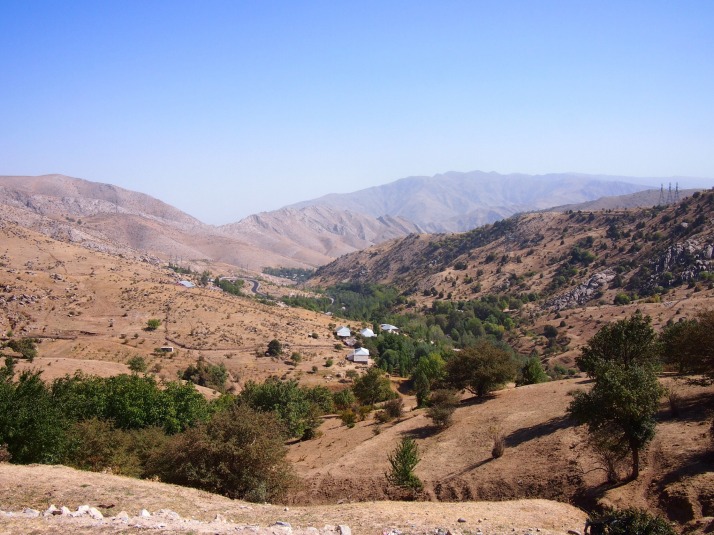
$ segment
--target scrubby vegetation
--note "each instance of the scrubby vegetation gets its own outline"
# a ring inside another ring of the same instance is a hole
[[[190,365],[180,374],[180,378],[186,381],[190,381],[194,384],[216,390],[224,394],[226,390],[226,383],[229,377],[228,371],[223,363],[217,364],[212,364],[207,361],[201,355],[197,360],[195,364]]]
[[[223,278],[216,277],[214,280],[214,285],[222,290],[227,293],[240,296],[243,295],[243,289],[245,284],[244,280],[240,279],[233,281]]]
[[[298,283],[304,283],[314,274],[315,270],[311,269],[278,267],[279,268],[265,267],[263,269],[263,273],[292,280]]]
[[[151,377],[136,374],[102,378],[78,374],[57,379],[48,385],[41,380],[40,372],[24,371],[16,378],[12,358],[0,370],[0,443],[13,463],[61,463],[79,468],[99,471],[109,469],[115,473],[139,477],[157,477],[165,481],[198,487],[232,497],[259,501],[283,499],[295,478],[285,459],[284,437],[306,430],[304,422],[314,422],[315,416],[332,409],[332,396],[326,389],[297,389],[293,383],[282,387],[275,383],[252,386],[242,399],[225,396],[210,402],[197,392],[192,383],[169,382],[161,385]],[[296,404],[296,396],[281,405],[281,392],[297,390],[302,396]],[[284,410],[280,413],[275,410],[279,405]],[[304,408],[302,414],[296,407]]]

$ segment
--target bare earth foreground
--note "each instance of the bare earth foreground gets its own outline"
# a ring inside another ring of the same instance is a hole
[[[347,525],[354,534],[409,533],[434,533],[439,529],[453,533],[514,534],[536,533],[565,535],[570,530],[581,530],[587,515],[578,509],[566,504],[544,500],[524,500],[501,502],[428,503],[422,502],[368,502],[318,506],[291,507],[251,504],[192,489],[112,475],[78,471],[67,467],[42,465],[20,466],[2,463],[0,467],[0,510],[14,515],[0,514],[0,534],[49,533],[135,533],[150,529],[155,531],[185,533],[304,533],[329,532],[339,533],[338,525]],[[94,520],[87,516],[76,518],[56,516],[28,518],[21,512],[26,508],[34,508],[42,513],[52,504],[76,511],[81,504],[96,507],[106,517],[102,520]],[[112,519],[124,510],[130,518],[124,522]],[[154,513],[150,518],[137,518],[142,508]],[[155,514],[161,510],[170,510],[180,515]],[[279,526],[276,522],[289,523],[293,528]]]

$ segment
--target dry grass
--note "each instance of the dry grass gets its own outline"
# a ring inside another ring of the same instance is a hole
[[[232,523],[268,526],[279,520],[289,522],[296,527],[348,524],[356,534],[382,533],[385,529],[398,529],[405,533],[423,533],[439,527],[452,530],[452,533],[473,532],[478,528],[495,535],[518,532],[537,527],[545,534],[565,534],[568,530],[582,527],[586,515],[572,506],[543,500],[527,500],[497,503],[490,502],[449,504],[445,503],[413,503],[377,502],[303,507],[250,504],[191,489],[110,475],[81,472],[61,466],[33,466],[25,467],[0,464],[0,501],[4,510],[20,510],[26,506],[43,510],[51,504],[64,505],[73,508],[83,504],[97,506],[105,515],[113,515],[124,509],[134,516],[142,508],[152,511],[171,509],[185,518],[195,518],[209,523],[218,513]],[[42,533],[43,522],[29,523]],[[29,528],[26,520],[18,528]],[[6,521],[0,518],[0,532]],[[458,523],[459,517],[467,521]]]

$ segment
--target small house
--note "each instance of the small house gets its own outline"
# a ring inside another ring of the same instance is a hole
[[[374,337],[376,336],[372,329],[368,328],[367,328],[360,330],[360,335],[364,338],[369,338]]]
[[[335,332],[335,333],[337,337],[342,338],[346,338],[351,336],[351,331],[348,327],[344,326],[337,328]]]
[[[399,328],[393,325],[389,324],[382,324],[381,323],[380,328],[383,332],[393,333],[397,333],[399,332]]]
[[[357,364],[369,364],[369,350],[363,347],[356,349],[352,351],[347,355],[347,359]]]

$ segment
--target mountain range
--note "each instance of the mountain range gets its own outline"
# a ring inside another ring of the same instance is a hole
[[[648,188],[635,182],[657,183],[661,179],[633,179],[579,174],[525,175],[504,175],[476,171],[468,173],[451,172],[431,177],[408,177],[392,183],[347,194],[333,194],[273,211],[251,215],[235,223],[219,226],[208,225],[155,198],[115,186],[59,175],[32,177],[0,176],[0,210],[2,217],[55,238],[76,242],[93,249],[153,256],[164,260],[178,258],[187,261],[205,260],[255,270],[268,266],[313,267],[323,265],[343,255],[410,234],[463,231],[522,212],[634,193]]]
[[[469,172],[450,172],[429,177],[419,176],[404,178],[388,184],[369,188],[347,194],[332,194],[293,205],[293,209],[311,206],[328,206],[343,210],[349,210],[377,217],[388,215],[401,217],[412,222],[428,233],[461,232],[508,217],[516,213],[544,209],[560,205],[587,202],[606,196],[618,196],[649,189],[635,181],[657,184],[659,179],[635,179],[628,177],[593,175],[573,173],[537,175],[515,174],[502,175],[494,172],[473,171]]]

